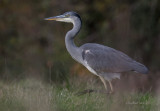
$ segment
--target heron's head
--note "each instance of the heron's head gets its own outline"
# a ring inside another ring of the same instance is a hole
[[[64,22],[72,23],[76,20],[80,20],[81,22],[81,19],[79,15],[75,12],[71,11],[72,12],[67,12],[61,15],[57,16],[49,17],[50,18],[45,18],[45,20],[52,20]]]

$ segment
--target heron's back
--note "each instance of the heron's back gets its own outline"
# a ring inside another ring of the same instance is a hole
[[[82,51],[82,56],[83,60],[87,62],[88,66],[90,67],[98,74],[106,72],[107,73],[118,73],[130,71],[135,71],[140,73],[145,74],[148,72],[148,69],[142,64],[138,62],[137,62],[125,54],[120,51],[114,49],[103,45],[92,43],[88,43],[86,44],[85,44],[80,47]]]

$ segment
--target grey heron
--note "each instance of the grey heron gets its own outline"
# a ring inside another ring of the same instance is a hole
[[[76,12],[70,11],[72,12],[67,12],[61,15],[47,18],[44,19],[47,20],[53,20],[63,22],[73,23],[73,28],[69,31],[67,33],[65,37],[65,44],[67,49],[69,53],[72,57],[75,60],[86,67],[88,70],[99,77],[103,83],[106,90],[107,90],[107,88],[106,79],[108,82],[110,87],[110,91],[108,92],[112,93],[113,91],[113,87],[111,83],[112,79],[119,78],[120,80],[120,75],[123,71],[124,72],[132,71],[144,74],[146,74],[149,72],[148,71],[147,67],[142,64],[138,62],[137,62],[122,52],[107,46],[102,45],[94,43],[87,43],[79,47],[76,46],[74,42],[74,39],[76,35],[77,35],[81,28],[82,20],[81,22],[81,18]]]

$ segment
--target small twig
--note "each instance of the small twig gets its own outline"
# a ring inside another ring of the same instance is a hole
[[[97,93],[110,94],[110,93],[105,91],[99,90],[87,89],[86,90],[76,93],[77,96],[80,96],[86,94],[88,94],[91,95],[89,94],[94,92]]]

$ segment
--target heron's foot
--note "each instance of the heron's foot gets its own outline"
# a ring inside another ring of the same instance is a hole
[[[86,90],[76,93],[76,95],[80,96],[85,94],[89,94],[90,96],[90,93],[95,92],[97,92],[97,90],[90,89],[86,89]]]
[[[99,93],[101,93],[109,95],[115,93],[112,91],[104,90],[100,90]]]
[[[110,91],[109,94],[110,94],[114,93]]]
[[[113,94],[114,92],[113,91],[109,91],[109,94]]]

